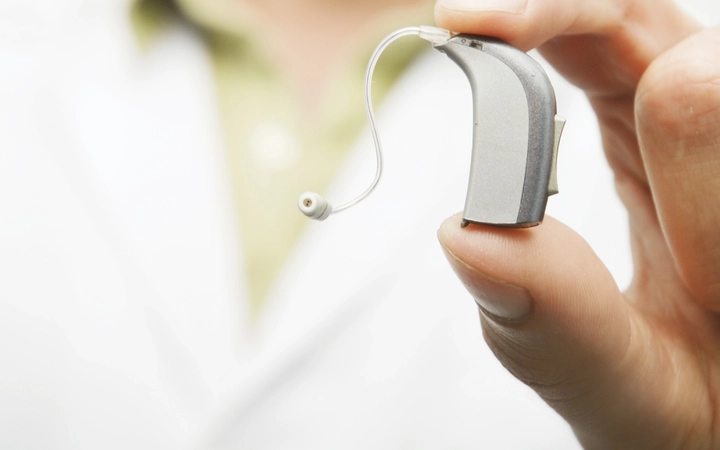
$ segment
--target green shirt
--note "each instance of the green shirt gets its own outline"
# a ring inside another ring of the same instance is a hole
[[[229,170],[233,184],[251,306],[254,313],[258,312],[272,285],[308,220],[296,207],[297,197],[304,191],[324,192],[335,175],[347,152],[366,123],[363,99],[363,79],[366,64],[375,45],[393,29],[419,21],[420,17],[386,20],[379,29],[367,36],[367,47],[352,56],[351,62],[329,85],[318,115],[311,120],[307,118],[283,76],[264,56],[256,44],[259,36],[253,35],[251,23],[230,29],[227,23],[216,21],[193,9],[190,21],[201,25],[213,62]],[[422,41],[407,39],[391,46],[383,56],[374,76],[373,91],[376,99],[381,99],[393,83],[422,48]],[[147,45],[155,33],[177,9],[167,0],[137,0],[131,12],[139,41]]]

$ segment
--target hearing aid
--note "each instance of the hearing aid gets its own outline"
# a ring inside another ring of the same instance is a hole
[[[557,115],[555,93],[547,75],[540,65],[524,52],[496,38],[485,36],[453,33],[436,27],[422,26],[404,28],[392,33],[380,43],[370,59],[365,78],[365,106],[376,151],[377,167],[375,178],[367,190],[353,200],[334,209],[320,194],[306,192],[299,197],[298,206],[302,213],[313,219],[321,220],[357,204],[373,191],[382,173],[382,150],[377,132],[371,100],[371,87],[372,75],[379,56],[390,43],[403,36],[416,35],[432,43],[435,49],[446,54],[464,72],[470,83],[473,100],[473,134],[469,181],[461,227],[473,223],[507,227],[531,227],[542,223],[549,195],[558,194],[557,175],[557,158],[559,142],[566,121]]]

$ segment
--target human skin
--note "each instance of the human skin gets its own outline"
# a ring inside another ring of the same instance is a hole
[[[313,116],[318,110],[331,82],[367,44],[368,28],[376,24],[378,19],[393,14],[417,17],[419,12],[426,11],[430,14],[432,10],[432,0],[341,0],[175,0],[178,6],[195,21],[214,29],[223,29],[231,34],[240,30],[244,32],[252,31],[258,34],[257,44],[261,46],[266,57],[289,82],[295,95],[308,115]],[[249,25],[253,26],[253,30],[248,30]]]
[[[475,225],[461,229],[459,215],[448,219],[437,233],[451,265],[478,303],[485,340],[508,370],[531,387],[569,422],[586,449],[720,449],[720,221],[720,28],[703,29],[669,0],[530,0],[524,9],[515,0],[493,1],[489,11],[478,0],[439,0],[436,5],[437,25],[456,31],[496,36],[526,50],[537,46],[545,58],[570,81],[585,90],[599,120],[606,156],[614,172],[617,191],[628,211],[635,272],[631,287],[623,294],[593,251],[576,233],[550,217],[534,229],[504,229]]]

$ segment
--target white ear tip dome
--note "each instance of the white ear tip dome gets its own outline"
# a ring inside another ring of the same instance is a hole
[[[332,206],[328,203],[326,199],[318,194],[311,192],[305,192],[300,197],[298,201],[298,207],[303,214],[312,219],[321,221],[326,219],[332,212]]]

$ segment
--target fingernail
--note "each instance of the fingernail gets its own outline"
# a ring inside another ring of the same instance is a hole
[[[527,0],[440,0],[439,5],[446,9],[462,11],[499,11],[519,14],[525,11],[527,4]]]
[[[445,254],[451,266],[460,280],[484,312],[501,319],[516,321],[529,315],[532,307],[532,299],[528,290],[519,286],[497,280],[486,275],[463,261],[443,246]]]

